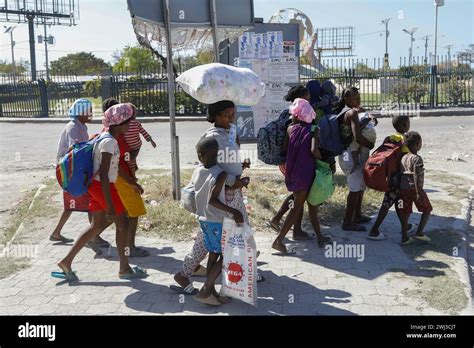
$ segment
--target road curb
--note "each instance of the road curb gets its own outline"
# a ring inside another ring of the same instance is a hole
[[[25,215],[17,229],[14,234],[10,239],[7,244],[13,244],[13,243],[16,238],[24,228],[24,223],[23,223],[28,217],[28,215],[33,207],[38,196],[40,195],[41,191],[47,187],[45,184],[40,184],[38,186],[34,196],[33,197],[28,207],[28,209]]]
[[[45,124],[62,124],[70,122],[70,118],[0,118],[0,123],[15,123],[22,124],[26,123]],[[139,117],[136,119],[142,123],[150,123],[161,122],[165,123],[169,122],[169,117],[163,116],[158,117]],[[207,122],[206,117],[197,116],[195,117],[191,116],[189,117],[176,117],[176,122]],[[92,120],[91,124],[101,124],[103,119],[98,118]]]

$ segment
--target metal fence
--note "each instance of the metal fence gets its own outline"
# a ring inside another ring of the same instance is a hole
[[[351,59],[347,58],[339,59],[323,60],[322,63],[325,68],[321,72],[304,65],[301,66],[301,82],[305,84],[310,80],[316,79],[321,82],[329,79],[336,85],[338,96],[346,86],[358,86],[361,96],[362,104],[369,109],[379,109],[393,103],[404,104],[417,104],[420,108],[460,106],[474,106],[474,98],[472,60],[464,57],[457,57],[439,56],[436,69],[432,69],[431,65],[427,63],[425,57],[415,57],[410,64],[409,60],[401,57],[398,68],[389,68],[383,66],[383,59],[379,58],[371,60],[367,59]]]
[[[77,76],[73,74],[64,74],[51,76],[49,81],[45,81],[45,72],[39,72],[37,81],[31,81],[30,77],[26,74],[6,75],[1,75],[0,80],[0,117],[55,117],[66,116],[68,109],[75,99],[83,97],[85,93],[85,83],[78,80]]]
[[[439,56],[437,68],[433,70],[424,57],[416,57],[410,62],[405,58],[400,58],[398,67],[384,67],[382,58],[370,59],[335,58],[321,61],[325,69],[317,70],[303,63],[300,68],[300,80],[303,85],[314,79],[321,81],[330,80],[336,85],[338,96],[346,86],[355,86],[359,88],[363,106],[368,109],[383,109],[394,105],[409,104],[421,108],[433,108],[457,106],[474,106],[473,57]],[[112,97],[122,102],[130,102],[136,105],[139,116],[168,115],[168,103],[167,80],[162,67],[155,71],[121,72],[106,72],[100,77],[88,77],[84,79],[72,74],[65,73],[51,76],[50,81],[45,81],[45,72],[38,72],[39,80],[31,81],[26,73],[18,75],[0,75],[0,117],[56,117],[65,116],[69,107],[75,99],[82,97],[94,98],[95,109],[99,112],[101,99]],[[202,115],[206,113],[206,106],[188,96],[177,84],[175,91],[177,115]],[[178,63],[178,74],[187,68]]]
[[[167,77],[163,76],[162,72],[142,71],[135,73],[131,73],[124,71],[120,71],[107,78],[109,81],[103,81],[102,86],[103,98],[110,96],[122,102],[130,102],[137,106],[138,116],[163,115],[168,115],[169,111],[168,100]],[[188,96],[179,85],[175,83],[176,114],[193,116],[206,114],[207,106]],[[109,90],[103,88],[110,84]]]

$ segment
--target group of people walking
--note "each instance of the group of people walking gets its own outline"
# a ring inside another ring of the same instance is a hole
[[[346,177],[349,191],[342,226],[342,230],[362,232],[367,230],[365,225],[372,219],[362,214],[363,195],[366,188],[364,177],[364,167],[375,144],[377,120],[362,109],[359,91],[354,87],[345,88],[339,98],[335,95],[336,87],[328,80],[320,86],[318,81],[312,81],[306,86],[294,86],[289,91],[285,99],[292,105],[286,111],[288,119],[283,150],[286,160],[279,167],[284,177],[289,194],[275,216],[269,218],[269,226],[278,233],[271,247],[283,256],[297,252],[283,241],[292,227],[294,240],[315,240],[321,248],[331,241],[331,237],[322,233],[318,216],[318,204],[311,204],[309,197],[319,166],[326,166],[333,175],[336,171],[336,161]],[[134,244],[139,217],[147,213],[141,196],[144,191],[137,179],[137,157],[142,143],[141,135],[156,148],[152,138],[136,119],[136,108],[131,104],[109,99],[103,102],[103,130],[93,148],[93,179],[85,195],[76,198],[64,191],[64,211],[50,240],[63,243],[74,242],[60,233],[72,211],[88,211],[90,224],[75,242],[69,252],[58,264],[60,272],[53,272],[53,276],[70,280],[78,280],[72,266],[74,258],[85,245],[99,252],[110,244],[99,236],[113,222],[116,228],[116,242],[119,259],[119,278],[124,279],[144,278],[148,275],[145,269],[129,266],[129,257],[146,257],[150,253]],[[230,129],[236,121],[236,106],[232,101],[224,100],[208,106],[207,120],[213,125],[197,140],[196,155],[200,163],[192,175],[196,208],[200,230],[189,253],[185,256],[181,269],[173,276],[176,283],[170,288],[185,295],[195,295],[196,300],[208,305],[223,305],[231,300],[218,294],[214,285],[222,270],[221,236],[224,217],[234,219],[237,224],[250,224],[242,192],[249,184],[250,179],[242,174],[252,165],[248,159],[241,161],[239,156],[220,156],[219,154],[239,153],[240,143],[238,135]],[[391,179],[390,190],[385,193],[377,218],[368,235],[370,240],[383,240],[385,236],[380,227],[389,210],[394,204],[401,223],[402,244],[412,243],[414,239],[430,241],[423,231],[432,209],[428,197],[423,189],[424,163],[418,153],[422,145],[421,135],[410,131],[410,119],[406,116],[396,116],[391,120],[396,131],[385,139],[401,146],[400,172]],[[80,99],[74,103],[69,112],[72,119],[61,135],[58,148],[58,159],[66,155],[72,145],[90,140],[86,125],[92,117],[92,105],[88,100]],[[337,156],[322,145],[325,136],[320,130],[321,121],[337,116],[339,133],[334,135],[345,149]],[[408,233],[413,227],[408,222],[414,202],[422,216],[413,238]],[[304,232],[302,224],[305,201],[308,207],[308,214],[314,233]],[[192,275],[205,276],[206,280],[201,290],[195,289],[191,280]],[[200,265],[208,257],[207,267]],[[258,282],[266,280],[259,275]]]

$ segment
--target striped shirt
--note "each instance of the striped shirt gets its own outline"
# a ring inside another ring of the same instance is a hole
[[[131,150],[136,150],[141,148],[142,142],[140,138],[140,133],[142,134],[146,141],[150,141],[151,137],[145,130],[142,126],[140,122],[134,119],[130,121],[129,126],[128,132],[123,135],[126,142],[129,146]]]

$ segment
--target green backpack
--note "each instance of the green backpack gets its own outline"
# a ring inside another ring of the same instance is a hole
[[[316,173],[315,178],[309,193],[307,200],[311,205],[318,205],[323,203],[331,197],[335,189],[332,172],[329,163],[320,160],[316,160]]]

